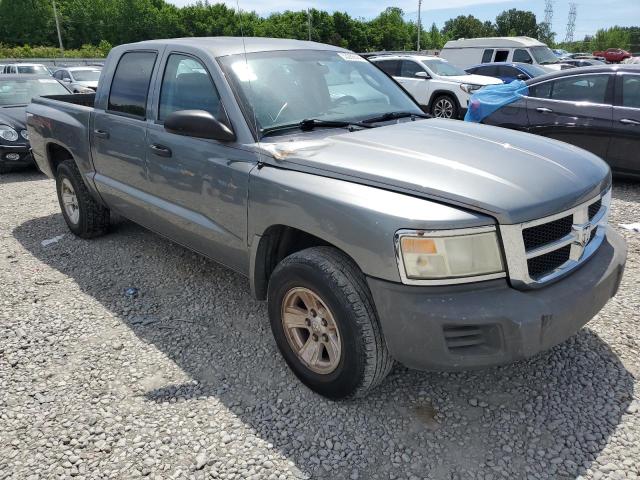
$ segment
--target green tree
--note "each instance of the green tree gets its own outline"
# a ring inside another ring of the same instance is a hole
[[[472,38],[490,36],[495,35],[495,29],[491,22],[483,22],[472,15],[461,15],[453,19],[447,20],[442,30],[442,34],[448,39]]]
[[[504,11],[496,17],[497,34],[501,36],[527,36],[535,38],[538,36],[538,28],[535,14],[529,11],[517,10],[516,8]]]

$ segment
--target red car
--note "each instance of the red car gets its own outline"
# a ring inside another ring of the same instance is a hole
[[[618,63],[622,61],[627,58],[631,58],[632,54],[622,49],[614,48],[610,48],[605,51],[599,51],[593,52],[593,55],[596,56],[604,57],[607,62],[612,63]]]

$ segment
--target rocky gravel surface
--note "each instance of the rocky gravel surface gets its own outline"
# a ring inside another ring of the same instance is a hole
[[[364,400],[336,403],[318,397],[299,383],[280,358],[269,329],[265,305],[251,298],[247,280],[125,220],[115,221],[112,234],[87,242],[68,233],[56,202],[53,182],[32,171],[2,176],[0,184],[0,479],[101,478],[205,479],[289,479],[293,478],[348,479],[632,479],[640,477],[640,398],[637,389],[640,372],[640,235],[620,229],[619,223],[640,222],[640,184],[617,182],[611,222],[629,241],[629,264],[619,293],[590,324],[571,339],[544,354],[510,366],[464,373],[423,373],[396,367],[381,387]]]

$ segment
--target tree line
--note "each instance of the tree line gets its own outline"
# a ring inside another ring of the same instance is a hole
[[[393,7],[387,8],[374,18],[369,20],[354,17],[342,12],[331,13],[316,9],[308,11],[285,11],[263,17],[254,12],[239,12],[223,4],[200,0],[191,5],[179,8],[163,0],[56,0],[63,42],[68,56],[104,56],[113,45],[149,39],[191,36],[255,36],[306,39],[341,46],[355,51],[410,50],[416,48],[418,33],[417,22],[405,20],[403,10]],[[551,46],[558,45],[572,50],[589,51],[612,47],[640,50],[640,27],[616,27],[600,30],[594,35],[572,45],[555,44],[555,35],[548,24],[538,22],[534,13],[511,8],[499,14],[494,22],[481,20],[471,15],[461,15],[446,21],[442,29],[433,24],[420,32],[422,49],[439,49],[450,39],[479,37],[524,35],[539,39]],[[52,4],[52,0],[0,0],[0,57],[48,57],[60,55]]]

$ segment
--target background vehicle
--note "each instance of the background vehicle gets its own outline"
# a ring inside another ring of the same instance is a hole
[[[627,58],[632,57],[631,53],[619,48],[610,48],[604,51],[597,51],[593,52],[594,57],[595,56],[603,57],[607,62],[612,63],[617,63],[621,62]]]
[[[437,57],[421,55],[386,55],[377,57],[371,57],[369,60],[395,79],[406,89],[421,106],[433,116],[441,118],[460,118],[466,111],[471,94],[482,86],[503,83],[495,78],[478,75],[472,75]]]
[[[614,172],[621,175],[640,177],[640,95],[640,65],[588,67],[561,72],[527,81],[529,88],[528,96],[502,108],[485,119],[483,123],[517,129],[549,137],[579,146],[606,160]]]
[[[563,62],[572,65],[576,67],[583,67],[603,65],[606,63],[604,62],[599,60],[593,59],[568,59]]]
[[[33,159],[31,155],[26,127],[26,106],[35,97],[42,95],[51,95],[70,94],[68,89],[49,76],[25,75],[14,75],[9,74],[0,76],[0,174],[16,169],[34,165]]]
[[[28,126],[34,154],[40,168],[55,180],[63,216],[72,233],[88,239],[108,231],[110,209],[248,276],[255,298],[267,299],[272,330],[281,353],[293,372],[312,389],[333,399],[362,395],[382,381],[395,359],[414,368],[469,368],[508,362],[550,347],[578,331],[616,291],[627,255],[623,239],[606,225],[611,196],[610,171],[604,162],[589,153],[558,142],[503,129],[443,119],[425,119],[420,107],[387,75],[353,52],[333,46],[284,39],[215,37],[148,41],[116,47],[110,51],[96,94],[37,98],[28,108]],[[337,104],[332,98],[332,71],[363,81],[385,97]]]
[[[550,73],[547,70],[537,65],[521,63],[509,63],[496,62],[492,63],[482,64],[467,68],[466,73],[475,74],[497,78],[506,83],[516,80],[525,80]]]
[[[95,67],[86,67],[67,67],[56,70],[53,75],[55,78],[68,85],[69,89],[74,93],[90,93],[96,90],[101,71],[101,68]]]
[[[528,37],[487,37],[481,38],[452,40],[448,41],[440,52],[440,56],[458,67],[465,68],[481,63],[500,62],[511,62],[541,65],[552,70],[559,70],[563,68],[563,64],[549,47],[535,39]]]
[[[22,74],[45,75],[50,75],[49,70],[45,66],[41,64],[19,63],[12,64],[8,64],[4,66],[3,73],[8,74]]]

